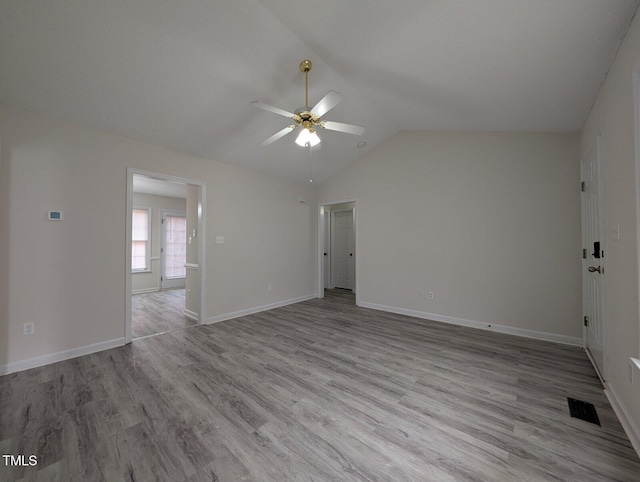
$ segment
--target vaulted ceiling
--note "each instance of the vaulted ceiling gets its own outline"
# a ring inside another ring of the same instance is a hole
[[[304,75],[297,69],[301,59],[312,59],[309,101],[313,106],[329,89],[343,93],[344,101],[324,117],[367,127],[363,137],[322,130],[322,149],[311,152],[314,181],[320,183],[400,130],[561,131],[580,131],[640,0],[397,0],[295,0],[108,0],[0,0],[0,101],[69,121],[91,126],[188,153],[306,182],[309,175],[309,151],[294,145],[294,134],[265,147],[258,143],[290,123],[286,118],[255,109],[249,103],[256,99],[291,111],[304,104]],[[356,147],[363,140],[366,148]]]

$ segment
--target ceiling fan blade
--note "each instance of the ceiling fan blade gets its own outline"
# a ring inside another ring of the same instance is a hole
[[[310,112],[318,117],[322,117],[326,113],[337,105],[341,102],[343,97],[340,93],[333,91],[329,91],[311,110]]]
[[[322,126],[326,129],[356,135],[362,135],[365,131],[365,127],[355,125],[342,123],[331,121],[322,121]]]
[[[294,130],[296,126],[295,125],[291,125],[286,127],[280,131],[268,138],[261,142],[260,145],[266,146],[271,144],[277,140],[283,137]]]
[[[285,117],[292,118],[294,114],[290,112],[284,110],[258,101],[252,101],[251,104],[252,105],[263,110],[277,114]]]

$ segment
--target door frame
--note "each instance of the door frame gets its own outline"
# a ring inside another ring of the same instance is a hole
[[[166,253],[166,228],[165,217],[183,217],[186,221],[186,212],[165,209],[161,209],[160,212],[161,227],[160,234],[160,256],[159,264],[160,278],[159,285],[160,291],[167,289],[173,289],[169,287],[163,289],[164,270],[166,261],[165,257]],[[186,274],[185,276],[185,284],[186,282]],[[180,277],[175,279],[181,279]]]
[[[126,186],[125,241],[125,343],[131,343],[132,339],[131,326],[131,294],[132,283],[131,260],[132,213],[133,205],[133,178],[135,174],[158,180],[178,182],[197,187],[198,191],[198,235],[200,239],[198,245],[198,263],[200,274],[200,304],[197,322],[202,325],[206,319],[206,297],[203,296],[206,291],[206,183],[199,181],[140,169],[127,167],[126,172]]]
[[[605,213],[604,172],[601,161],[602,143],[602,136],[599,130],[594,140],[590,142],[580,159],[580,180],[584,179],[583,162],[591,153],[595,153],[598,175],[598,204],[597,209],[601,234],[601,249],[603,253],[603,260],[602,265],[606,267],[605,255],[608,251],[607,234],[607,226]],[[602,340],[602,367],[598,367],[588,348],[588,327],[583,325],[583,347],[605,388],[608,377],[608,365],[607,360],[608,354],[607,303],[606,284],[607,269],[603,270],[600,291],[600,321]],[[583,305],[582,313],[585,317],[587,304],[586,295],[585,262],[581,259],[581,272]],[[584,241],[584,225],[581,225],[581,245]],[[583,209],[583,198],[581,194],[581,214]],[[591,246],[581,246],[587,249],[590,253]]]
[[[633,86],[634,112],[635,165],[636,185],[635,184],[636,204],[636,233],[637,271],[638,278],[640,281],[640,60],[635,65],[632,76]],[[636,303],[639,315],[636,321],[639,327],[637,345],[636,358],[632,358],[632,362],[635,366],[635,375],[640,369],[640,282],[636,294],[637,298]]]
[[[324,275],[323,286],[324,289],[331,289],[332,270],[331,263],[331,216],[325,214],[324,219],[320,221],[323,222],[323,227],[325,231],[323,233],[323,262],[322,267]]]
[[[327,213],[323,207],[347,203],[354,203],[353,211],[354,213],[354,225],[353,227],[355,239],[355,257],[354,261],[355,265],[355,302],[359,307],[360,301],[360,291],[359,287],[360,281],[360,263],[358,259],[359,255],[359,217],[357,214],[357,209],[358,203],[357,198],[351,198],[347,199],[318,203],[318,211],[317,264],[317,298],[324,298],[324,252],[327,252],[324,245],[325,221],[325,217]]]

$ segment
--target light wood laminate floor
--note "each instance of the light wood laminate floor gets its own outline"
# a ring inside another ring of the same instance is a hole
[[[640,463],[612,410],[585,353],[578,348],[422,320],[355,307],[343,293],[207,326],[198,326],[136,341],[129,345],[0,378],[0,454],[37,454],[37,467],[0,468],[0,480],[85,481],[430,481],[640,481]],[[595,403],[602,427],[569,417],[566,396]]]
[[[185,303],[185,289],[172,289],[156,292],[132,295],[132,337],[136,338],[174,331],[174,330],[196,325],[197,323],[184,315]]]

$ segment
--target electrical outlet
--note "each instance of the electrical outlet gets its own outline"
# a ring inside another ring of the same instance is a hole
[[[191,291],[189,288],[186,292],[187,296],[187,298],[191,298]]]
[[[29,335],[34,334],[35,331],[34,322],[30,322],[28,323],[24,323],[23,326],[23,335]]]
[[[270,284],[267,285],[267,290],[269,293],[272,292],[272,285]]]
[[[433,300],[434,298],[434,292],[430,291],[428,293],[428,298],[429,300]]]

